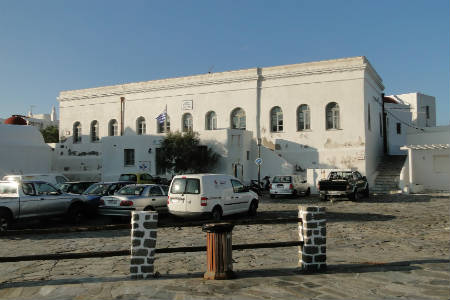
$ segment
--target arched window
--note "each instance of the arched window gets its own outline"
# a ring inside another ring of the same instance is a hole
[[[326,109],[326,129],[340,129],[340,116],[339,105],[335,102],[331,102],[327,104]]]
[[[75,122],[73,126],[73,143],[81,143],[82,132],[80,131],[82,130],[81,123],[79,122]]]
[[[157,132],[160,133],[165,133],[170,131],[170,118],[166,113],[165,118],[166,119],[162,122],[160,122],[157,118]]]
[[[246,128],[246,115],[244,110],[240,108],[237,108],[233,110],[231,114],[231,127],[232,129],[236,129],[245,130]]]
[[[109,121],[108,130],[108,135],[111,136],[118,136],[118,124],[117,120],[113,119]]]
[[[217,129],[217,117],[215,112],[213,111],[211,111],[206,114],[206,130],[213,130]]]
[[[99,126],[98,121],[95,120],[91,122],[90,131],[91,142],[95,142],[99,140]]]
[[[142,135],[146,134],[146,123],[145,118],[141,116],[136,121],[136,131],[138,135]]]
[[[299,106],[297,110],[297,129],[298,131],[309,130],[310,128],[310,110],[308,105],[304,104],[303,104]]]
[[[280,107],[276,106],[271,109],[271,114],[270,112],[271,120],[271,131],[274,132],[282,132],[283,130],[283,113]]]
[[[185,132],[192,131],[193,129],[193,124],[192,115],[189,113],[185,113],[182,118],[182,123],[183,127],[182,131]]]

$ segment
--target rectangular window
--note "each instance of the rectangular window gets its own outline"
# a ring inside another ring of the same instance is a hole
[[[246,156],[248,161],[250,158],[250,151],[246,151]]]
[[[430,107],[428,106],[425,107],[426,111],[426,119],[430,119]]]
[[[134,166],[135,164],[135,149],[124,149],[124,166]]]
[[[159,175],[164,175],[166,173],[166,169],[162,167],[160,163],[159,162],[161,158],[162,153],[160,148],[156,148],[155,156],[155,160],[156,166],[155,164],[156,174]]]
[[[200,181],[199,179],[185,178],[178,178],[173,180],[171,187],[171,193],[174,194],[199,194],[200,192]]]
[[[400,135],[401,133],[401,123],[396,123],[397,134]]]

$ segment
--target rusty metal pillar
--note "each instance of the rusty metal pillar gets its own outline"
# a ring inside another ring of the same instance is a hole
[[[228,223],[218,223],[214,224],[205,224],[202,226],[202,230],[207,233],[207,270],[204,275],[204,279],[215,280],[220,280],[233,278],[234,274],[232,264],[232,230],[235,225]]]

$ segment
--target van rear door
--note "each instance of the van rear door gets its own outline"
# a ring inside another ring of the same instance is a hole
[[[175,211],[189,211],[196,212],[200,211],[200,201],[199,197],[200,191],[200,179],[196,178],[189,178],[184,177],[180,178],[175,178],[172,183],[170,192],[171,196],[170,198],[171,204],[171,209]]]

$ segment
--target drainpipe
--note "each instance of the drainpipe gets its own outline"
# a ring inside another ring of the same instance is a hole
[[[383,93],[381,94],[382,106],[383,126],[383,151],[386,156],[387,152],[387,137],[386,124],[386,120],[387,114],[385,110],[385,104],[384,100],[385,94]]]
[[[125,97],[120,97],[120,136],[122,136],[124,132],[124,117],[125,101]]]
[[[257,68],[257,72],[258,78],[257,77],[256,104],[256,114],[257,112],[256,120],[257,124],[256,125],[256,134],[258,150],[258,158],[262,157],[261,156],[261,140],[262,142],[261,135],[261,93],[263,76],[262,75],[262,68]],[[258,164],[258,188],[260,187],[261,165],[262,164]]]

